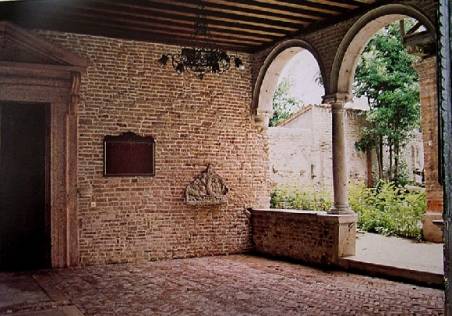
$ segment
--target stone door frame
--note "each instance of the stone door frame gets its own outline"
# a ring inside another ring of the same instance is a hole
[[[23,30],[9,23],[0,21],[0,45],[5,51],[12,50],[13,54],[0,55],[0,102],[41,103],[49,105],[50,135],[50,178],[49,195],[50,199],[51,267],[59,267],[79,265],[79,252],[77,206],[77,108],[81,74],[87,68],[87,61],[65,50],[44,41],[34,34]],[[15,56],[20,56],[21,61],[14,61]],[[32,62],[26,62],[29,57]]]

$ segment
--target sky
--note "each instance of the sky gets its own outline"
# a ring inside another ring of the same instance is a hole
[[[292,58],[283,69],[279,78],[280,81],[287,77],[292,84],[289,94],[292,96],[302,100],[304,104],[322,104],[322,96],[325,94],[323,86],[318,84],[315,79],[319,76],[320,70],[317,62],[313,55],[307,50],[302,50]],[[367,108],[367,100],[364,98],[354,100],[351,104],[347,104],[347,107],[365,109]]]

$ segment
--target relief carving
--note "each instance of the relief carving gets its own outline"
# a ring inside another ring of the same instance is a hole
[[[185,194],[185,200],[187,204],[192,205],[217,205],[222,204],[227,202],[227,195],[228,189],[223,180],[213,169],[213,167],[209,164],[206,170],[196,177],[194,181],[187,186]]]

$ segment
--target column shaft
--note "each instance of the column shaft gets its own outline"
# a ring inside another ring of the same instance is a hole
[[[336,93],[334,94],[324,96],[324,103],[331,105],[332,115],[332,149],[333,171],[333,180],[334,204],[330,212],[333,214],[355,214],[350,208],[348,202],[348,174],[346,148],[344,108],[346,100],[350,99],[349,95],[345,93]]]

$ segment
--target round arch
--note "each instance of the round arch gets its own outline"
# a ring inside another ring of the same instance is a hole
[[[323,65],[321,62],[318,54],[312,46],[306,41],[299,39],[292,39],[281,42],[273,48],[266,58],[261,67],[258,74],[253,92],[253,106],[254,114],[257,114],[257,120],[262,120],[265,125],[272,112],[272,103],[273,95],[277,87],[279,76],[287,62],[298,53],[303,50],[309,51],[315,58],[319,66],[322,78],[326,81],[325,73]],[[324,91],[327,91],[326,86]]]
[[[373,35],[379,30],[389,24],[403,18],[409,17],[413,18],[422,23],[425,28],[435,36],[436,36],[434,23],[424,14],[420,11],[412,6],[399,4],[387,4],[370,11],[358,19],[349,30],[344,37],[340,44],[335,58],[333,63],[328,94],[333,94],[338,93],[352,96],[352,88],[355,72],[360,55]]]

